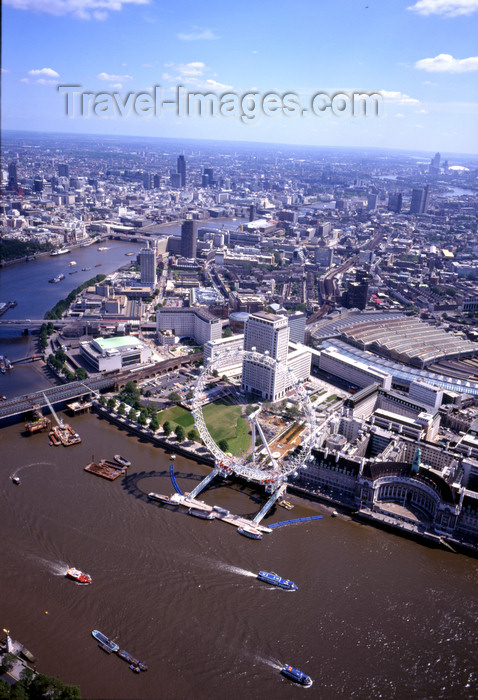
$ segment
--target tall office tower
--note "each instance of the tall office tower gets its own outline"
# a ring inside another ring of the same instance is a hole
[[[433,158],[431,160],[430,165],[435,168],[439,168],[440,166],[441,156],[439,152],[437,152]]]
[[[16,162],[11,162],[8,166],[8,189],[16,191],[18,190],[18,177],[17,166]]]
[[[361,310],[365,309],[369,299],[369,285],[367,280],[363,279],[362,281],[350,282],[347,291],[342,296],[342,304],[347,308],[357,308]]]
[[[178,158],[177,163],[177,172],[180,176],[180,187],[185,187],[186,183],[186,163],[184,155],[180,155]]]
[[[289,335],[290,331],[287,317],[261,312],[250,315],[245,325],[244,344],[244,350],[251,350],[255,348],[257,352],[267,353],[276,360],[285,364],[288,352]],[[286,389],[286,377],[284,372],[278,372],[275,367],[269,368],[248,360],[243,360],[242,391],[259,394],[267,400],[274,401],[284,397]]]
[[[370,211],[376,210],[378,202],[378,195],[373,193],[371,193],[367,195],[367,210]]]
[[[66,163],[62,163],[58,165],[58,176],[61,177],[69,177],[69,165]]]
[[[153,179],[153,185],[154,189],[159,189],[160,187],[161,182],[161,178],[160,174],[154,174]]]
[[[181,186],[181,176],[180,174],[173,171],[171,171],[170,174],[170,183],[171,187],[176,188],[182,187]]]
[[[183,222],[181,229],[181,255],[185,258],[196,258],[197,254],[197,221],[190,219],[188,219]]]
[[[254,205],[250,205],[249,210],[249,222],[250,222],[254,221],[257,217],[257,211],[255,206]]]
[[[215,184],[214,177],[214,169],[211,167],[209,167],[204,169],[204,174],[208,179],[208,183],[209,185],[213,185]]]
[[[287,318],[289,326],[290,336],[289,336],[291,341],[297,343],[304,343],[305,330],[306,324],[306,314],[299,311],[297,311],[291,314],[287,314],[286,318]]]
[[[333,263],[333,249],[329,247],[316,247],[315,252],[315,263],[322,267],[330,267]]]
[[[414,188],[412,191],[412,196],[410,208],[410,213],[417,214],[422,214],[427,212],[429,201],[429,185],[426,185],[425,188]]]
[[[143,172],[142,175],[143,188],[148,190],[153,188],[153,174],[148,172]]]
[[[146,285],[152,288],[156,286],[157,280],[156,257],[156,252],[155,248],[150,248],[149,247],[141,249],[139,256],[140,264],[141,284]]]
[[[403,198],[401,193],[397,192],[398,193],[390,193],[388,203],[388,210],[396,213],[400,213],[402,206]]]
[[[33,184],[33,188],[35,193],[39,193],[43,191],[44,186],[44,182],[43,178],[36,178]]]

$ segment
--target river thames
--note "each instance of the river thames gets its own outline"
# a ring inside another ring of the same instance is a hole
[[[83,698],[120,700],[263,699],[289,700],[307,691],[309,698],[421,698],[477,698],[478,560],[428,547],[330,513],[325,507],[291,496],[296,508],[290,513],[280,508],[271,511],[264,524],[322,513],[324,519],[277,528],[260,542],[246,539],[225,523],[190,518],[185,511],[148,501],[148,491],[172,493],[168,453],[92,414],[66,419],[82,437],[81,445],[51,448],[46,434],[25,436],[22,422],[0,424],[0,497],[2,556],[0,620],[37,658],[37,670],[80,686]],[[206,502],[223,506],[238,514],[253,516],[264,502],[264,494],[238,481],[214,484],[202,496]],[[128,474],[111,483],[82,470],[93,458],[111,458],[118,452],[132,461]],[[117,656],[103,654],[90,634],[97,628],[150,667],[137,676]],[[178,456],[174,463],[181,490],[189,492],[210,469]],[[254,579],[260,569],[272,571],[295,581],[300,590],[286,593]],[[282,677],[278,669],[287,662],[310,674],[315,684],[306,691]],[[92,586],[79,586],[63,576],[70,564],[92,575]],[[118,244],[120,265],[133,244]],[[43,262],[38,261],[0,271],[9,274]],[[9,292],[7,298],[18,298],[17,317],[24,317],[19,296]],[[18,366],[11,373],[11,381],[21,381]],[[20,487],[9,480],[14,472],[21,478]],[[105,263],[99,270],[110,271]]]

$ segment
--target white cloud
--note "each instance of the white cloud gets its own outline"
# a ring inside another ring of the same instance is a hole
[[[102,21],[106,19],[109,11],[121,11],[124,5],[130,4],[137,5],[145,5],[149,4],[150,0],[3,0],[4,4],[19,10],[31,11],[37,13],[44,13],[57,16],[63,16],[70,15],[78,19],[94,19]]]
[[[133,80],[132,76],[128,75],[122,75],[110,74],[103,72],[95,76],[100,80],[104,81],[119,82],[127,82]]]
[[[405,94],[398,91],[394,91],[380,90],[379,92],[384,98],[387,101],[402,105],[418,105],[420,100],[410,97]]]
[[[191,77],[201,76],[207,68],[203,62],[192,62],[185,64],[181,63],[177,64],[170,62],[165,64],[165,68],[170,68],[177,73],[177,77],[173,77],[168,73],[163,74],[164,79],[169,80],[179,80]]]
[[[413,5],[406,8],[415,12],[421,15],[427,16],[432,15],[440,15],[446,17],[454,17],[470,15],[478,10],[478,0],[419,0]]]
[[[429,113],[428,110],[424,109],[418,109],[420,110],[415,110],[415,113],[418,114],[427,114]]]
[[[28,72],[29,75],[34,76],[39,76],[51,78],[58,78],[60,77],[59,73],[54,70],[50,68],[43,68],[41,69],[33,69],[29,71]]]
[[[459,73],[469,72],[478,70],[478,56],[461,59],[457,59],[448,54],[440,54],[435,57],[422,59],[415,63],[415,68],[429,72],[436,72]]]
[[[405,116],[405,115],[401,113],[398,113],[394,116],[397,118],[404,118]]]
[[[232,90],[232,86],[231,85],[223,84],[212,79],[208,79],[204,82],[204,86],[212,90]]]
[[[1,69],[1,73],[4,74],[6,74],[10,72],[9,70],[2,67]]]
[[[220,38],[211,30],[209,29],[202,29],[198,27],[194,27],[192,32],[186,33],[180,33],[177,35],[180,40],[185,41],[193,41],[216,40]]]
[[[123,86],[122,83],[113,83],[109,86],[113,89],[122,89]]]

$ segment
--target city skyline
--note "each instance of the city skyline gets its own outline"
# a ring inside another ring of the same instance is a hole
[[[218,2],[199,9],[189,2],[180,15],[174,6],[139,0],[118,2],[83,0],[79,3],[24,0],[6,0],[3,9],[2,98],[2,128],[31,131],[239,141],[318,146],[368,147],[477,154],[478,148],[475,128],[478,104],[476,40],[478,4],[475,0],[394,0],[385,7],[346,0],[340,3],[315,6],[308,1],[276,14],[274,4],[246,5],[226,11]],[[79,85],[84,92],[118,94],[120,99],[161,86],[165,101],[174,99],[178,84],[190,92],[243,95],[251,91],[263,95],[294,93],[305,108],[315,93],[380,93],[385,111],[382,117],[322,116],[262,116],[252,123],[244,123],[238,116],[181,117],[166,108],[158,117],[123,116],[66,117],[65,96],[58,91],[58,85]]]

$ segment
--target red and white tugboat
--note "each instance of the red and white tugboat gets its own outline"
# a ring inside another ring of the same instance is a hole
[[[92,583],[92,577],[89,575],[71,566],[66,573],[66,577],[70,578],[78,583],[84,584],[88,584]]]

